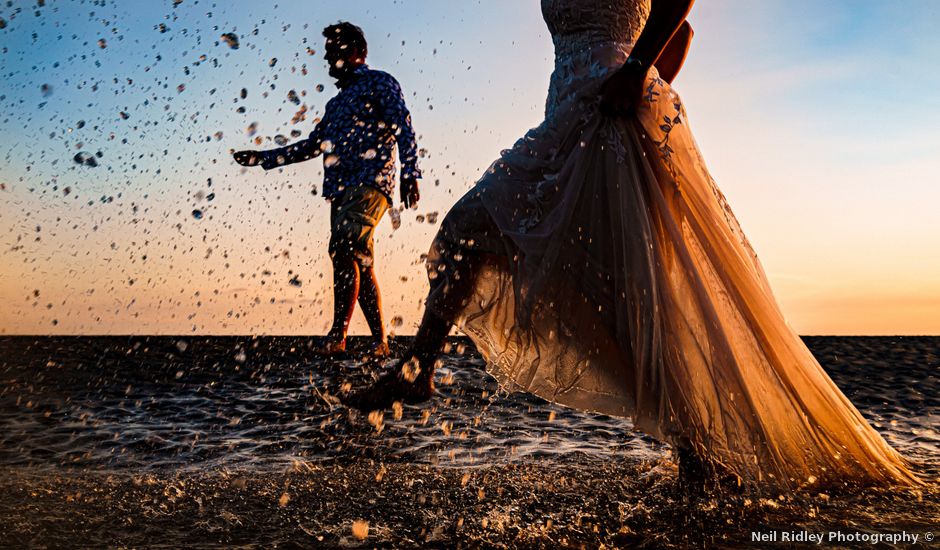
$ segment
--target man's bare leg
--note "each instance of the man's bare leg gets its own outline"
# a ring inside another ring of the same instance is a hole
[[[389,352],[381,308],[381,297],[373,266],[359,264],[359,290],[358,301],[366,319],[374,341],[369,354],[385,358]]]
[[[359,268],[355,260],[349,255],[336,255],[332,258],[334,282],[333,286],[334,302],[333,324],[325,340],[316,351],[320,353],[328,355],[345,350],[345,340],[351,318],[353,314],[359,292],[360,278]]]

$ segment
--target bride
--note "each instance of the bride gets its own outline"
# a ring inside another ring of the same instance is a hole
[[[905,459],[889,446],[839,390],[785,320],[773,296],[761,264],[712,178],[691,134],[682,101],[670,85],[683,62],[693,32],[685,20],[693,0],[542,0],[542,11],[555,43],[555,62],[543,122],[505,151],[444,219],[428,256],[430,291],[415,343],[404,359],[371,386],[344,398],[347,404],[365,410],[381,409],[395,401],[418,402],[431,398],[436,357],[454,323],[471,337],[502,385],[573,407],[632,417],[635,427],[675,447],[682,476],[732,476],[741,482],[792,488],[816,483],[837,482],[913,485],[921,483]]]

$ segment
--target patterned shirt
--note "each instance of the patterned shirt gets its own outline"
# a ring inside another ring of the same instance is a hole
[[[394,77],[382,71],[374,70],[363,64],[355,69],[348,78],[337,84],[341,91],[327,102],[323,118],[316,126],[307,139],[281,148],[262,152],[261,166],[267,170],[311,159],[323,153],[324,173],[323,196],[328,199],[339,196],[345,188],[365,184],[375,187],[391,201],[395,183],[395,160],[393,154],[397,142],[403,177],[420,178],[421,173],[417,166],[416,142],[409,111],[406,107],[399,83]]]

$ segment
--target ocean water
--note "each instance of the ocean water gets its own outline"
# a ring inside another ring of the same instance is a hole
[[[177,522],[177,534],[161,540],[171,547],[185,537],[207,544],[291,542],[332,545],[376,544],[398,546],[431,541],[506,544],[508,525],[544,527],[529,541],[540,546],[550,542],[635,544],[644,541],[698,543],[747,543],[750,529],[804,525],[818,529],[861,528],[873,533],[895,528],[927,533],[940,522],[937,486],[906,493],[852,490],[783,495],[710,497],[704,507],[674,487],[675,470],[668,447],[632,430],[629,420],[562,408],[526,394],[501,392],[469,342],[455,338],[437,375],[438,395],[431,403],[368,417],[337,404],[333,397],[345,383],[356,387],[370,381],[383,366],[354,356],[324,361],[306,354],[308,339],[292,337],[0,337],[0,470],[5,479],[0,511],[12,528],[7,542],[139,544],[136,527],[159,523],[135,500],[152,498],[145,488],[154,484],[163,490],[157,500],[173,497],[173,513],[187,517],[183,500],[208,517],[224,518],[223,509],[206,508],[220,486],[245,478],[260,485],[236,484],[230,490],[262,499],[245,509],[240,524],[223,521],[216,530]],[[940,337],[807,337],[805,341],[842,390],[894,447],[918,463],[933,480],[940,471]],[[606,532],[575,527],[572,508],[554,506],[550,491],[542,494],[529,524],[510,513],[504,523],[472,517],[493,512],[478,509],[483,497],[471,504],[454,502],[451,509],[411,500],[411,495],[380,487],[385,472],[398,472],[398,481],[436,479],[444,496],[464,494],[470,478],[491,478],[479,489],[494,499],[493,506],[518,510],[524,491],[536,491],[540,479],[570,479],[568,491],[587,502],[608,497],[631,505],[631,515],[619,508],[595,518]],[[306,510],[332,501],[340,511],[367,493],[389,503],[373,512],[371,536],[352,536],[353,511],[297,532],[302,520],[278,522],[276,514],[306,501]],[[384,516],[397,506],[396,494],[402,502],[435,510],[443,517],[467,515],[473,519],[419,528],[412,520]],[[685,517],[692,508],[713,533],[669,533],[670,518]],[[93,493],[96,486],[125,504],[119,520],[101,500],[85,503],[67,495]],[[80,526],[82,515],[120,523],[116,540]],[[324,496],[320,491],[342,479],[347,495]],[[306,490],[280,492],[285,479]],[[71,516],[59,516],[49,508],[70,510]],[[283,538],[260,538],[278,532]]]

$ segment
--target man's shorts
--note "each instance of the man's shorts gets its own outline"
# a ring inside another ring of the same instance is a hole
[[[381,192],[366,183],[357,186],[346,188],[342,194],[331,201],[331,236],[329,246],[330,256],[349,255],[362,266],[371,266],[374,255],[374,232],[376,226],[389,207],[389,199]]]

